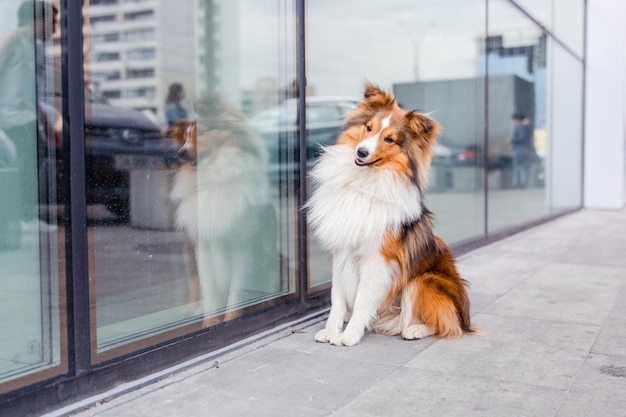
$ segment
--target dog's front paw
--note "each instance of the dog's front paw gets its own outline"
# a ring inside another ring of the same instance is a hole
[[[353,346],[359,343],[363,336],[363,332],[351,331],[346,331],[336,335],[331,338],[329,342],[333,345],[340,346]]]
[[[323,343],[327,343],[331,341],[333,337],[337,336],[339,334],[337,331],[333,331],[325,328],[316,333],[315,338],[316,342]]]
[[[434,334],[434,332],[431,328],[424,324],[415,324],[408,327],[402,331],[402,337],[407,340],[412,340],[424,338],[430,336]]]

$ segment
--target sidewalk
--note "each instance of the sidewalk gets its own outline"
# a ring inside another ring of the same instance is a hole
[[[459,270],[470,281],[473,318],[484,334],[453,340],[404,341],[399,338],[368,334],[359,345],[349,348],[315,343],[313,334],[323,326],[323,316],[289,328],[129,393],[102,401],[98,405],[71,415],[109,417],[166,416],[323,416],[352,417],[383,416],[516,416],[611,417],[626,416],[626,211],[595,211],[583,210],[469,253],[458,259]]]

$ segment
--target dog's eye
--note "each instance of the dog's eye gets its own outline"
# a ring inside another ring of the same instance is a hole
[[[366,130],[367,132],[371,132],[372,130],[372,126],[370,125],[366,125]]]
[[[393,143],[393,138],[389,136],[384,138],[384,142],[389,143]]]

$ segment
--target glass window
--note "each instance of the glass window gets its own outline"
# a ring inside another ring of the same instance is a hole
[[[143,68],[141,69],[128,69],[126,75],[127,79],[138,78],[150,78],[154,76],[154,69],[152,68]]]
[[[127,52],[127,55],[129,59],[139,60],[150,59],[154,58],[156,54],[155,48],[138,48],[132,49]]]
[[[577,57],[582,58],[584,45],[584,34],[585,4],[584,0],[555,0],[553,4],[554,10],[554,18],[553,29],[555,36],[567,46]]]
[[[155,34],[155,30],[152,28],[143,28],[139,29],[135,29],[129,30],[125,32],[126,39],[127,41],[136,40],[149,40],[154,38]]]
[[[89,74],[109,74],[111,64],[85,61],[86,79],[94,80],[87,89],[97,91],[86,105],[87,183],[90,278],[95,315],[95,363],[129,352],[227,321],[279,302],[295,293],[295,156],[296,126],[275,125],[270,120],[294,117],[296,109],[292,84],[295,79],[292,2],[283,0],[218,0],[210,2],[153,2],[153,8],[144,2],[141,13],[127,14],[117,29],[134,39],[151,36],[151,47],[127,49],[128,59],[160,58],[160,64],[146,68],[130,68],[116,73],[116,80]],[[159,13],[180,24],[167,24],[154,20],[152,25],[136,29],[133,20],[154,15],[158,4]],[[114,15],[124,12],[126,5],[99,3],[98,12]],[[93,58],[110,52],[111,45],[89,44]],[[126,50],[120,39],[119,50]]]
[[[105,90],[107,91],[102,91],[102,97],[105,99],[110,99],[121,98],[122,94],[123,93],[119,90]]]
[[[94,81],[97,80],[119,80],[121,77],[121,71],[117,70],[108,70],[110,71],[105,71],[93,72],[92,74],[92,78]]]
[[[547,28],[551,30],[553,23],[553,18],[554,14],[553,7],[553,0],[517,0],[516,2],[528,13],[535,19]],[[573,1],[567,0],[562,1],[570,3]],[[573,0],[578,1],[580,0]]]
[[[139,87],[141,88],[130,89],[126,90],[124,96],[127,98],[137,97],[141,97],[154,98],[155,93],[156,89],[155,87]],[[127,77],[130,78],[132,77]]]
[[[91,40],[92,43],[110,42],[114,42],[119,40],[119,33],[108,33],[106,34],[92,35]]]
[[[484,60],[476,39],[485,39],[485,1],[455,1],[439,2],[423,0],[413,1],[402,0],[363,2],[354,0],[337,2],[307,2],[308,101],[327,99],[340,95],[360,99],[365,79],[395,93],[402,108],[428,112],[444,126],[443,133],[435,149],[426,204],[437,216],[436,231],[450,243],[484,235],[484,204],[482,159],[484,130]],[[312,238],[310,245],[310,285],[314,287],[327,283],[330,278],[328,257]],[[321,141],[332,142],[342,129],[342,123],[337,122],[323,135],[318,135],[313,124],[313,118],[321,117],[309,103],[309,122],[308,131],[309,147],[315,147]],[[371,16],[377,16],[374,29]]]
[[[547,36],[530,20],[507,1],[490,1],[489,6],[488,36],[490,41],[486,53],[489,78],[489,98],[488,129],[490,176],[495,172],[499,175],[497,186],[491,187],[489,193],[488,229],[490,233],[506,227],[522,224],[549,214],[549,203],[545,188],[546,178],[546,165],[549,158],[549,117],[547,103],[549,93],[548,78],[548,59]]]
[[[56,191],[57,181],[57,156],[59,152],[62,124],[59,108],[55,108],[54,86],[57,79],[53,63],[53,37],[57,37],[58,9],[50,3],[39,1],[8,0],[2,3],[0,22],[0,130],[0,254],[0,286],[0,388],[0,393],[56,375],[67,370],[67,357],[66,320],[62,310],[65,294],[62,258],[63,227],[57,223],[59,210]]]
[[[572,209],[580,207],[582,203],[582,147],[583,79],[582,63],[559,45],[553,43],[552,54],[552,72],[550,76],[552,111],[551,118],[550,135],[552,139],[549,144],[551,157],[546,177],[548,181],[547,186],[549,190],[550,206],[553,212]]]
[[[120,54],[116,52],[102,52],[94,56],[94,62],[113,61],[119,61],[120,57]]]
[[[91,4],[92,6],[99,5],[108,5],[117,4],[118,2],[118,0],[91,0]]]
[[[124,14],[124,20],[128,21],[132,21],[145,20],[152,19],[154,16],[154,11],[150,10],[146,11],[136,12],[129,13]]]
[[[104,15],[102,16],[94,16],[89,18],[90,24],[95,25],[99,23],[103,23],[112,22],[116,20],[116,16],[114,15]]]

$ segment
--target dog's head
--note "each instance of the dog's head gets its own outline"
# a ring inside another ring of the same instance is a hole
[[[228,104],[219,94],[210,94],[200,99],[196,104],[197,120],[191,121],[187,120],[178,122],[168,128],[166,135],[175,141],[179,149],[178,155],[183,162],[195,165],[217,154],[219,150],[228,147],[236,147],[259,158],[265,155],[262,141],[249,128],[246,117],[240,112]]]
[[[394,96],[382,90],[373,84],[367,83],[364,90],[364,97],[358,104],[356,109],[347,117],[345,130],[339,138],[338,143],[350,145],[354,150],[354,161],[356,165],[364,169],[390,169],[407,176],[422,190],[427,186],[427,174],[432,158],[432,148],[440,132],[440,125],[428,116],[415,111],[405,111],[399,107]]]
[[[184,163],[195,164],[197,159],[197,141],[196,122],[194,121],[184,120],[175,123],[168,128],[166,132],[166,136],[174,140],[177,146],[179,159]]]

